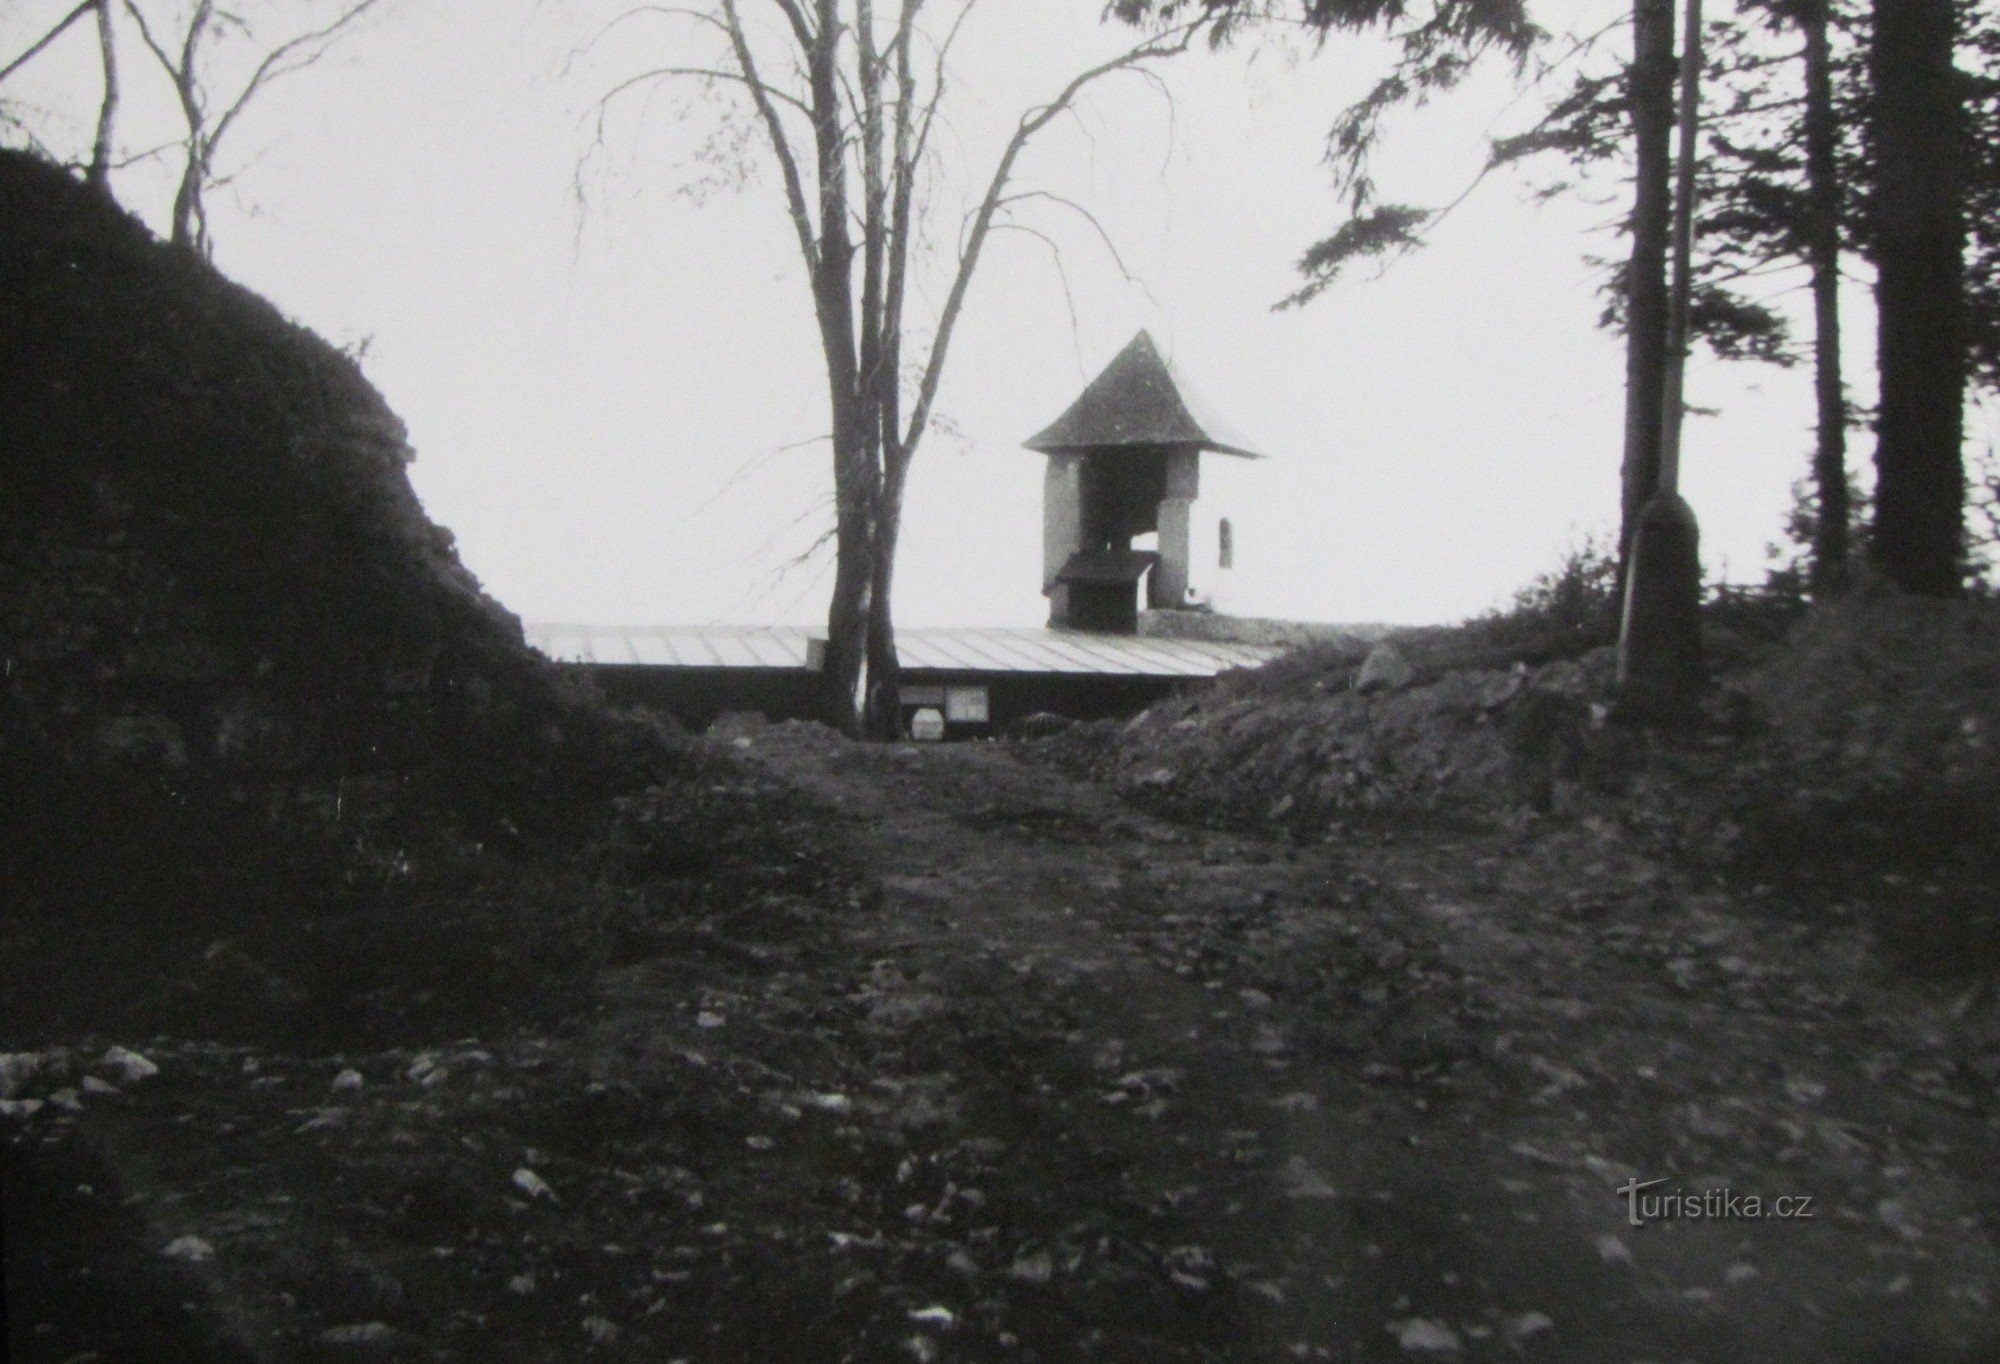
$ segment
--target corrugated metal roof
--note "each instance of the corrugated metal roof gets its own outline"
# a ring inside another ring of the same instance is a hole
[[[813,632],[801,627],[608,627],[557,625],[529,625],[526,632],[531,645],[561,661],[613,665],[641,665],[674,667],[801,668],[806,667],[806,641]]]
[[[992,627],[899,630],[899,656],[906,672],[1085,674],[1166,677],[1209,677],[1226,670],[1259,666],[1280,652],[1274,648],[1210,641],[1115,635],[1045,629]],[[822,633],[802,627],[615,627],[529,625],[529,643],[559,661],[604,665],[800,669],[807,667],[808,640]]]
[[[1185,382],[1172,372],[1147,331],[1141,331],[1084,390],[1075,402],[1055,422],[1024,443],[1026,448],[1046,453],[1124,446],[1192,445],[1208,450],[1254,458],[1261,457],[1237,441],[1215,417],[1198,418],[1191,406]]]

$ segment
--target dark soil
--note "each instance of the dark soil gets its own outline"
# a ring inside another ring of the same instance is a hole
[[[1986,1359],[2000,1346],[1989,1330],[1999,1228],[1991,1012],[1954,1013],[1955,992],[1905,982],[1879,968],[1860,927],[1802,923],[1772,897],[1688,880],[1607,823],[1534,821],[1483,833],[1413,830],[1311,845],[1167,823],[994,746],[856,747],[807,726],[744,735],[729,750],[804,793],[865,876],[846,890],[779,887],[725,901],[602,973],[591,1007],[541,1029],[467,1034],[357,1055],[149,1038],[160,1076],[12,1123],[12,1147],[102,1163],[125,1207],[102,1252],[131,1263],[191,1233],[210,1245],[191,1318],[262,1358],[565,1359]],[[116,1302],[76,1282],[16,1288],[16,1352],[37,1359],[43,1337],[115,1356]],[[1619,1186],[1631,1178],[1813,1200],[1810,1219],[1629,1222]]]

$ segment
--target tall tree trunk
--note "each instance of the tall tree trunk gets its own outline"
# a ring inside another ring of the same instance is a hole
[[[198,252],[202,251],[200,223],[201,164],[198,146],[199,134],[191,136],[188,157],[172,208],[170,241],[174,246]]]
[[[851,282],[855,249],[850,229],[838,49],[842,27],[836,0],[817,0],[807,53],[811,116],[816,152],[819,236],[813,286],[832,409],[836,528],[836,572],[828,613],[828,642],[824,696],[827,720],[848,733],[860,732],[860,691],[866,659],[868,623],[873,607],[872,587],[879,453],[868,417],[871,406],[862,396]]]
[[[1953,60],[1957,25],[1954,0],[1875,0],[1870,64],[1874,90],[1871,128],[1878,179],[1875,196],[1880,404],[1878,421],[1876,511],[1870,556],[1892,583],[1912,593],[1951,597],[1962,591],[1964,479],[1962,453],[1965,374],[1961,91]]]
[[[854,352],[839,341],[851,338],[851,331],[823,338],[834,424],[835,574],[828,609],[828,642],[823,677],[824,717],[829,724],[852,735],[861,733],[864,674],[870,618],[873,612],[874,546],[877,533],[875,466],[855,389],[857,379]],[[851,326],[846,293],[847,268],[843,265],[828,272],[821,287],[840,296],[826,307],[836,327]],[[822,235],[823,259],[843,244]]]
[[[1662,399],[1655,488],[1641,508],[1629,548],[1617,664],[1621,710],[1630,719],[1677,728],[1692,722],[1703,678],[1700,620],[1699,528],[1695,515],[1678,491],[1692,279],[1692,243],[1698,145],[1702,40],[1700,0],[1683,0],[1686,10],[1678,105],[1679,143],[1671,221],[1672,280],[1664,329]]]
[[[869,622],[873,612],[873,521],[864,508],[851,508],[851,494],[840,490],[841,477],[837,469],[835,577],[828,607],[827,646],[822,675],[824,717],[827,723],[844,732],[856,733],[862,700],[861,689],[866,662]]]
[[[1674,109],[1675,48],[1673,0],[1636,0],[1634,11],[1634,55],[1627,79],[1628,110],[1635,146],[1635,187],[1631,226],[1631,252],[1624,278],[1627,313],[1626,416],[1622,473],[1619,587],[1622,592],[1639,515],[1657,487],[1664,394],[1668,300],[1666,269],[1671,203],[1671,137]]]
[[[868,694],[866,700],[865,729],[870,739],[900,738],[899,664],[891,604],[896,554],[899,541],[903,493],[908,464],[906,459],[892,453],[885,462],[881,508],[876,528],[872,586],[872,607],[868,624],[867,647]]]
[[[1817,505],[1809,578],[1814,598],[1836,597],[1848,587],[1851,552],[1851,516],[1846,463],[1847,406],[1842,371],[1839,296],[1842,188],[1838,176],[1829,43],[1830,0],[1804,0],[1799,18],[1804,38],[1805,76],[1804,126],[1808,208],[1806,242],[1814,311],[1817,428],[1813,470]]]
[[[113,152],[115,118],[119,99],[119,87],[112,13],[112,0],[98,0],[95,4],[103,78],[103,93],[86,183],[91,187],[108,196],[110,163]]]
[[[210,148],[197,70],[197,53],[214,12],[214,0],[199,0],[189,21],[177,65],[161,54],[174,83],[187,128],[186,160],[172,211],[171,243],[176,246],[207,255],[207,237],[202,195],[208,177]]]

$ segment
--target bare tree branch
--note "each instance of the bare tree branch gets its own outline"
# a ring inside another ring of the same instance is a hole
[[[98,4],[98,0],[83,0],[51,29],[19,56],[0,70],[0,81],[3,81],[45,49],[74,23]]]
[[[258,90],[270,82],[311,66],[323,58],[331,42],[337,35],[379,4],[381,0],[351,0],[350,6],[330,23],[281,44],[265,56],[235,100],[217,121],[208,139],[212,150],[221,140],[242,110]]]
[[[113,147],[114,128],[120,93],[111,0],[94,0],[97,20],[103,88],[90,165],[86,175],[86,183],[108,194]]]
[[[632,6],[604,24],[592,38],[567,53],[561,67],[561,73],[567,76],[579,59],[590,54],[610,33],[632,19],[646,17],[676,17],[689,19],[712,27],[727,38],[728,28],[711,12],[685,7],[641,4]]]
[[[1160,33],[1067,81],[1052,100],[1023,112],[1007,139],[960,245],[920,363],[910,363],[906,352],[927,339],[904,318],[912,292],[924,293],[912,263],[929,244],[930,175],[938,159],[934,135],[953,82],[948,58],[977,0],[960,0],[937,43],[920,24],[930,0],[768,0],[789,31],[789,42],[761,31],[755,44],[745,22],[746,0],[715,0],[715,15],[686,16],[718,25],[728,36],[734,83],[744,88],[784,181],[785,203],[809,275],[832,419],[834,583],[828,609],[827,696],[830,719],[853,727],[857,697],[865,696],[866,732],[882,736],[896,727],[894,628],[890,609],[903,494],[912,460],[931,425],[941,375],[984,243],[993,230],[1025,232],[1052,252],[1076,334],[1075,300],[1059,245],[1039,228],[1011,221],[1015,211],[1042,198],[1076,212],[1096,231],[1128,281],[1133,277],[1100,222],[1084,207],[1055,193],[1008,191],[1024,149],[1096,80],[1185,50],[1208,22],[1205,18]],[[604,105],[630,86],[669,74],[732,80],[717,66],[684,66],[632,76],[600,100],[599,143]],[[792,73],[778,90],[763,72],[782,72],[789,60]],[[784,111],[806,116],[811,147],[800,145],[805,132]],[[637,13],[681,14],[668,6],[648,6]]]
[[[138,9],[135,0],[126,0],[126,9],[134,20],[143,40],[170,78],[175,74],[176,66],[174,61],[154,35],[142,11]]]
[[[639,73],[616,84],[597,101],[598,106],[608,105],[619,95],[642,84],[673,77],[688,77],[724,81],[759,89],[768,98],[787,104],[810,117],[812,111],[805,103],[789,93],[760,81],[756,82],[739,73],[714,68],[666,66]]]
[[[250,27],[240,15],[217,9],[213,0],[198,0],[187,20],[176,56],[148,21],[137,0],[123,0],[142,39],[174,87],[186,127],[186,160],[172,213],[172,241],[206,255],[211,250],[204,191],[228,182],[214,174],[215,152],[251,101],[270,84],[321,62],[338,36],[379,4],[382,0],[350,0],[332,21],[282,42],[262,56],[248,78],[217,118],[210,111],[211,88],[204,82],[199,55],[205,37],[233,29],[248,37]]]
[[[940,317],[938,329],[899,453],[905,462],[914,453],[932,409],[948,349],[978,257],[1019,155],[1037,133],[1064,110],[1090,84],[1113,73],[1186,50],[1205,21],[1199,20],[1178,26],[1076,76],[1052,101],[1024,115],[1001,157],[975,216],[974,224]]]
[[[1052,237],[1038,229],[1018,222],[996,221],[990,230],[995,233],[1011,231],[1026,235],[1039,241],[1049,250],[1063,294],[1072,331],[1073,347],[1081,364],[1080,324],[1072,289],[1060,246]]]
[[[760,77],[743,28],[735,0],[722,0],[727,28],[734,55],[780,166],[788,207],[803,258],[809,272],[816,272],[819,264],[819,252],[811,216],[796,158],[773,103],[766,92],[769,88]]]
[[[1132,283],[1140,283],[1127,266],[1113,239],[1097,217],[1084,206],[1065,196],[1046,190],[1029,190],[1003,196],[998,202],[1002,209],[1016,203],[1034,200],[1045,201],[1070,210],[1085,220],[1094,231],[1126,281]]]

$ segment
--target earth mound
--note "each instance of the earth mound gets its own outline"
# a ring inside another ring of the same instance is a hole
[[[716,876],[771,840],[791,848],[770,795],[647,720],[613,712],[524,645],[518,621],[484,592],[412,492],[404,428],[350,358],[56,168],[20,153],[0,152],[0,430],[6,431],[8,496],[0,500],[0,804],[9,809],[0,854],[9,903],[0,941],[24,971],[0,1008],[0,1032],[17,1041],[95,1031],[366,1037],[473,1013],[489,1022],[559,993],[631,928],[646,883]],[[672,914],[675,896],[654,894],[648,915]]]

